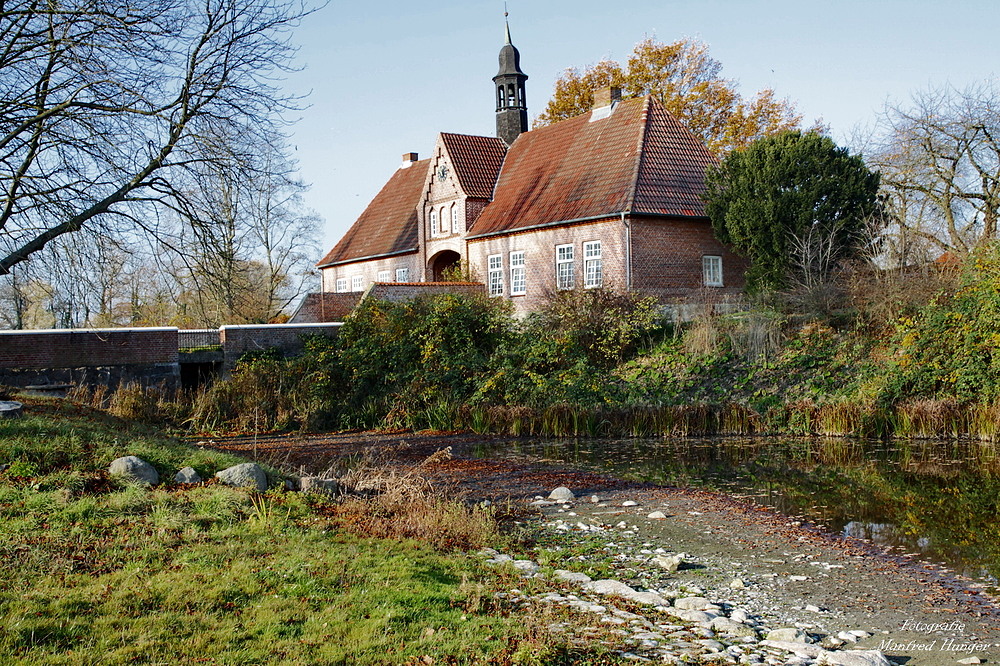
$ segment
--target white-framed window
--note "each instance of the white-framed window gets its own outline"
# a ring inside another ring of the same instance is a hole
[[[724,286],[723,281],[722,256],[716,256],[706,255],[702,257],[703,271],[703,280],[705,286],[721,287]]]
[[[556,288],[562,290],[571,289],[575,286],[574,247],[572,244],[556,246]]]
[[[338,278],[336,281],[336,293],[343,293],[348,291],[348,283],[346,278]]]
[[[603,280],[602,248],[601,241],[592,241],[584,242],[583,246],[584,256],[584,288],[598,288],[602,286]]]
[[[439,227],[438,214],[437,210],[433,209],[430,212],[430,226],[431,230],[430,232],[432,236],[438,235],[439,231]]]
[[[395,270],[395,282],[409,282],[409,267],[402,267]]]
[[[443,233],[449,233],[448,220],[445,209],[443,206],[440,210],[439,215],[441,231]]]
[[[502,255],[490,255],[488,258],[488,292],[489,296],[499,296],[503,294],[504,285],[503,284],[503,274]]]
[[[389,282],[391,278],[390,279],[391,273],[387,270],[383,271],[379,271],[377,274],[377,282]]]
[[[526,294],[526,276],[525,251],[514,251],[509,254],[510,276],[510,291],[511,295],[522,295]]]
[[[451,224],[453,232],[458,232],[460,228],[459,223],[459,207],[457,204],[453,204],[451,208]]]
[[[362,275],[357,275],[352,277],[352,291],[356,292],[359,291],[363,291],[364,285],[364,279]]]

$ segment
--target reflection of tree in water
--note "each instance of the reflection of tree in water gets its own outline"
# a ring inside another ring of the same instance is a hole
[[[838,439],[716,439],[598,440],[567,440],[496,442],[492,444],[517,455],[563,462],[628,478],[667,485],[709,487],[746,497],[791,515],[804,515],[839,533],[897,547],[935,559],[968,576],[994,584],[1000,573],[1000,527],[995,519],[1000,511],[1000,475],[989,449],[979,444],[928,441],[891,443]]]

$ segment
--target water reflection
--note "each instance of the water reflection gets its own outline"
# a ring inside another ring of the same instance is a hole
[[[893,444],[840,439],[718,438],[713,439],[539,440],[496,441],[483,444],[477,454],[555,462],[665,485],[718,489],[773,507],[789,515],[804,515],[842,534],[866,539],[943,563],[952,569],[995,588],[1000,572],[1000,458],[995,444],[922,441]]]

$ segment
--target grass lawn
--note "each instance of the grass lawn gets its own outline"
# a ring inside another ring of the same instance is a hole
[[[493,593],[520,584],[511,573],[485,569],[478,558],[461,550],[437,551],[425,541],[368,537],[344,526],[331,499],[273,490],[261,495],[220,485],[141,487],[106,478],[105,470],[112,459],[132,453],[152,462],[166,481],[187,464],[209,479],[217,470],[242,461],[232,456],[181,444],[156,433],[62,401],[29,401],[24,418],[0,421],[0,464],[11,465],[0,477],[0,661],[5,664],[116,664],[120,663],[331,664],[611,663],[616,660],[598,647],[583,649],[562,645],[543,628],[553,618],[515,613],[493,599]],[[452,506],[449,516],[467,515]],[[357,505],[347,515],[357,518]]]

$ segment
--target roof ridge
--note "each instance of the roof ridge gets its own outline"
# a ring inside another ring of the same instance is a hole
[[[645,96],[645,98],[642,111],[640,115],[640,119],[643,125],[636,147],[636,155],[633,173],[626,199],[626,205],[623,213],[629,212],[633,209],[640,176],[642,163],[645,150],[646,136],[649,130],[649,118],[651,105],[654,97],[650,94]]]

